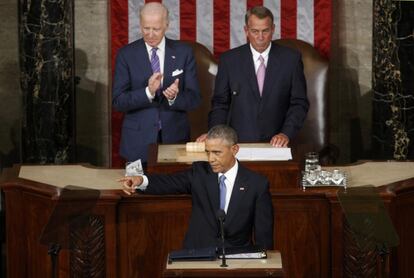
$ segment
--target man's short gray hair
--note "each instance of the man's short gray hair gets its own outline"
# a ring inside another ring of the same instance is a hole
[[[222,139],[226,141],[231,145],[234,145],[238,143],[238,139],[236,131],[232,128],[226,125],[216,125],[209,130],[207,134],[207,139]]]
[[[140,19],[144,13],[150,13],[148,14],[158,13],[162,13],[167,24],[169,23],[169,12],[167,8],[164,4],[157,2],[151,2],[142,6],[139,11]]]
[[[247,27],[248,23],[248,19],[253,15],[257,16],[259,19],[263,19],[269,17],[271,20],[272,25],[274,21],[274,17],[271,11],[267,8],[263,6],[256,6],[254,7],[253,7],[246,12],[245,19],[245,23]]]

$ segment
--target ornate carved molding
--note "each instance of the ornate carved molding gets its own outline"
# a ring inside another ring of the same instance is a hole
[[[70,227],[70,277],[76,278],[83,277],[106,277],[105,252],[105,243],[104,220],[102,216],[97,216],[87,216]]]

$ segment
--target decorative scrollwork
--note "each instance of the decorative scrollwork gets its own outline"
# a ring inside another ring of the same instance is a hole
[[[105,256],[105,244],[104,221],[102,217],[89,215],[78,221],[70,227],[70,277],[76,278],[83,277],[106,277]]]

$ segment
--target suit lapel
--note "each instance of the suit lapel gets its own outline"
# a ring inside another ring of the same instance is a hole
[[[251,89],[250,92],[255,96],[257,100],[260,100],[260,96],[256,75],[255,68],[252,56],[252,53],[250,49],[250,45],[246,43],[246,46],[244,50],[245,54],[242,56],[245,57],[244,62],[244,71],[246,74],[245,78],[248,80],[249,85]]]
[[[262,98],[265,98],[269,96],[272,92],[272,86],[274,82],[277,78],[274,76],[278,74],[278,73],[282,67],[282,66],[279,61],[280,61],[279,57],[277,57],[281,54],[277,50],[277,44],[273,43],[272,44],[269,54],[268,62],[267,64],[265,77],[263,89]]]
[[[163,89],[165,89],[169,87],[173,82],[172,72],[175,70],[176,62],[176,51],[174,47],[172,45],[170,40],[166,38],[165,50],[164,65],[164,69],[163,73],[164,73],[163,85]]]
[[[232,193],[229,204],[226,217],[226,225],[228,226],[236,215],[237,215],[238,207],[242,202],[244,197],[248,190],[248,186],[246,177],[244,175],[244,171],[243,167],[239,164],[239,167]]]
[[[210,201],[211,211],[213,212],[214,216],[213,218],[208,218],[209,220],[213,220],[213,222],[211,222],[211,226],[212,224],[215,228],[217,224],[216,217],[216,213],[219,208],[220,204],[219,203],[219,189],[218,178],[218,174],[211,171],[211,169],[210,168],[210,173],[207,175],[206,186],[205,185],[207,192],[209,203]]]
[[[148,78],[152,75],[152,71],[151,64],[148,52],[147,53],[147,49],[143,39],[140,39],[137,43],[137,50],[136,52],[137,62],[136,64],[141,66],[142,68],[142,70],[143,76],[148,76]]]

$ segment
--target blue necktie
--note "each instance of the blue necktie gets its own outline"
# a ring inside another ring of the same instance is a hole
[[[160,63],[159,58],[157,54],[158,47],[155,47],[151,49],[152,53],[151,54],[151,67],[153,71],[153,73],[158,72],[160,72]]]
[[[151,54],[151,66],[153,73],[160,72],[160,61],[158,56],[157,53],[158,48],[156,47],[155,47],[151,49],[152,53]],[[160,95],[161,91],[161,85],[160,88],[157,89],[156,94],[158,96]]]
[[[219,179],[220,198],[220,209],[224,210],[225,209],[226,201],[226,194],[227,190],[226,188],[225,181],[226,177],[223,175],[221,175]]]
[[[156,47],[155,47],[151,49],[151,66],[153,73],[160,72],[160,61],[158,56],[157,53],[158,48]],[[161,130],[162,128],[161,121],[158,114],[158,129]],[[160,88],[158,88],[155,95],[158,97],[161,95],[161,85]]]

